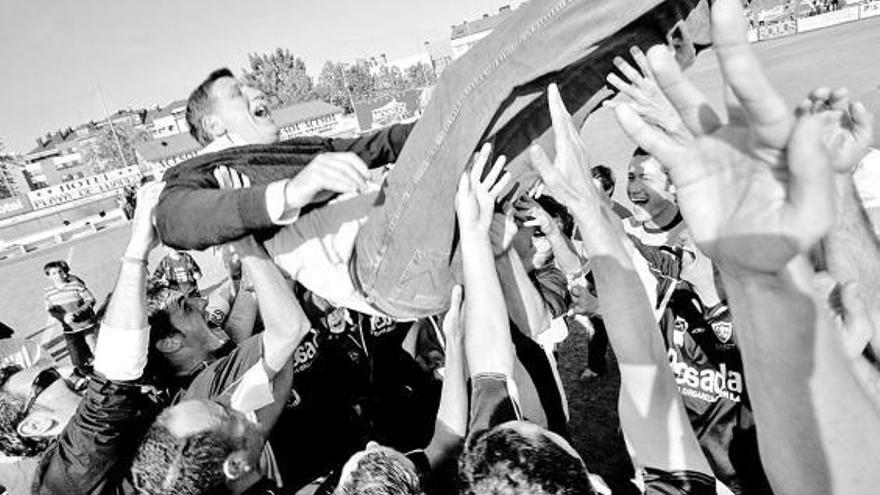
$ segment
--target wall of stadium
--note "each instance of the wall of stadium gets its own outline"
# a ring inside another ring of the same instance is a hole
[[[860,17],[861,8],[857,5],[843,7],[842,9],[814,16],[798,19],[797,24],[797,32],[805,32],[832,26],[848,22],[857,21]]]

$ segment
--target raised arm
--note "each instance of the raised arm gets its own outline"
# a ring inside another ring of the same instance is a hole
[[[615,109],[619,123],[633,140],[669,168],[683,214],[700,249],[719,265],[728,291],[752,403],[762,461],[775,492],[782,493],[869,493],[877,483],[867,475],[880,458],[876,442],[864,442],[864,438],[880,434],[880,416],[858,384],[842,349],[838,333],[829,327],[825,302],[812,294],[812,270],[799,257],[827,234],[835,218],[832,155],[835,119],[807,113],[794,117],[766,77],[747,38],[741,3],[737,0],[716,0],[712,8],[713,39],[723,75],[733,91],[728,95],[729,124],[722,125],[705,98],[682,74],[671,57],[659,50],[648,54],[659,84],[696,138],[681,142],[645,122],[625,103]]]
[[[267,374],[270,379],[284,366],[310,328],[309,322],[292,291],[275,264],[262,247],[249,236],[236,242],[235,248],[241,258],[242,265],[253,284],[259,309],[265,328],[262,334],[263,357]]]
[[[463,340],[464,334],[461,321],[462,313],[462,288],[456,285],[452,291],[450,308],[443,320],[443,330],[445,337],[445,373],[433,436],[425,451],[432,469],[436,471],[443,463],[456,457],[466,433],[468,414],[468,401]]]
[[[480,177],[491,153],[491,146],[484,145],[470,170],[462,175],[455,200],[460,235],[465,293],[465,350],[471,378],[483,374],[498,374],[509,378],[513,376],[514,354],[509,325],[507,308],[495,267],[489,233],[495,200],[509,181],[510,175],[502,172],[505,161],[504,156],[498,159],[486,177],[481,182]]]
[[[125,250],[115,288],[98,337],[94,365],[97,377],[90,382],[80,406],[55,443],[45,454],[35,473],[34,494],[78,493],[87,494],[116,493],[134,453],[133,449],[162,406],[129,382],[140,378],[145,366],[149,340],[145,289],[147,256],[157,240],[152,223],[153,211],[163,183],[146,184],[138,193],[138,203],[133,220],[131,236]]]
[[[116,284],[101,326],[96,346],[94,369],[110,380],[134,380],[141,377],[146,362],[149,340],[149,328],[147,320],[146,284],[147,272],[147,257],[158,241],[153,224],[153,214],[164,183],[157,182],[144,185],[138,192],[138,201],[133,219],[131,235],[123,255]]]
[[[557,153],[554,166],[540,147],[531,148],[532,161],[546,185],[546,190],[567,207],[584,233],[584,245],[593,267],[601,313],[619,364],[621,376],[621,393],[619,403],[621,426],[638,464],[643,467],[668,471],[691,471],[711,475],[711,470],[700,448],[683,406],[674,377],[669,368],[665,350],[652,307],[623,241],[625,237],[615,214],[605,206],[587,174],[587,164],[581,161],[583,145],[555,86],[548,90]]]

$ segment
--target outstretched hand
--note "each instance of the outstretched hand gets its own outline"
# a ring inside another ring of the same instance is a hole
[[[588,174],[589,164],[585,145],[564,104],[556,84],[551,84],[548,88],[548,98],[556,149],[555,159],[551,162],[541,145],[533,144],[530,148],[531,163],[540,175],[544,184],[544,191],[571,210],[578,210],[585,207],[597,208],[600,202],[599,196]]]
[[[159,239],[154,224],[154,214],[161,193],[166,182],[158,181],[145,184],[137,191],[137,201],[132,223],[132,228],[128,247],[126,251],[126,256],[141,258],[146,256],[158,243]]]
[[[829,130],[827,120],[811,114],[794,117],[768,80],[748,40],[742,6],[739,0],[717,0],[712,7],[713,42],[723,74],[732,91],[728,92],[729,122],[723,126],[703,94],[683,76],[674,58],[665,50],[649,50],[648,58],[660,88],[669,99],[694,137],[681,142],[648,122],[626,103],[618,105],[615,111],[618,121],[630,138],[666,166],[675,185],[680,208],[701,250],[723,266],[757,272],[776,272],[798,253],[805,252],[827,232],[834,218],[830,151],[825,141]]]
[[[679,141],[684,141],[690,138],[691,134],[677,112],[656,82],[653,71],[644,52],[639,47],[631,47],[630,52],[639,69],[634,68],[621,57],[615,57],[613,62],[617,68],[629,81],[622,80],[616,73],[609,74],[606,78],[607,82],[629,98],[629,106],[648,123],[656,126],[662,129]],[[603,106],[610,108],[616,108],[622,102],[615,99],[604,101]],[[651,50],[669,50],[665,46],[659,45],[651,48]]]
[[[482,174],[491,155],[491,146],[487,142],[476,156],[470,169],[464,172],[461,177],[455,199],[455,204],[460,230],[464,233],[475,233],[487,235],[491,224],[495,206],[495,201],[510,181],[510,174],[502,171],[507,159],[503,155],[498,158],[486,176],[481,179]]]
[[[795,113],[799,116],[813,114],[821,117],[830,130],[824,137],[832,158],[832,165],[835,172],[849,174],[868,152],[873,142],[873,116],[861,102],[852,102],[847,88],[839,88],[833,91],[823,87],[813,90],[798,106]]]

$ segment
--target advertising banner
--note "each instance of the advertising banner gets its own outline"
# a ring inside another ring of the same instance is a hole
[[[19,196],[9,198],[0,200],[0,219],[4,219],[30,211],[31,209],[30,203],[28,202],[27,198]]]
[[[759,26],[759,40],[767,40],[796,34],[798,31],[798,24],[793,20],[787,20],[768,25]]]
[[[859,20],[860,10],[859,6],[849,6],[836,11],[832,11],[827,13],[804,18],[797,20],[797,26],[798,32],[804,32],[827,27],[843,23]]]
[[[869,0],[859,5],[860,11],[860,18],[867,18],[871,17],[880,16],[880,0]]]

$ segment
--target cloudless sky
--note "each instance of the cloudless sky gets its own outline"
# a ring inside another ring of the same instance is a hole
[[[518,3],[510,0],[286,0],[0,0],[0,138],[10,150],[26,153],[36,146],[35,137],[60,128],[75,125],[104,116],[96,90],[99,86],[111,113],[120,108],[164,105],[175,99],[185,98],[204,76],[216,67],[227,66],[237,73],[247,64],[247,53],[270,51],[277,47],[287,48],[305,60],[309,73],[315,78],[326,60],[349,61],[385,53],[390,60],[424,52],[423,41],[449,38],[451,25],[497,12],[499,6]]]

